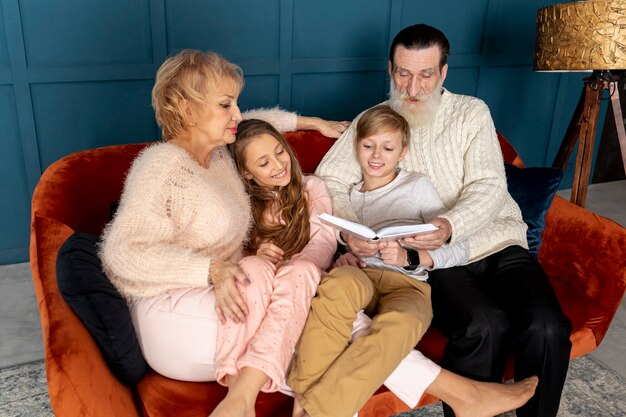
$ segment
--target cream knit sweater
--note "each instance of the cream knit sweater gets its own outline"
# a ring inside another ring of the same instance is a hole
[[[469,262],[476,261],[511,245],[518,245],[527,248],[526,229],[519,208],[508,192],[502,154],[488,107],[478,98],[453,94],[444,89],[440,108],[431,126],[411,129],[411,140],[409,154],[400,164],[400,168],[427,175],[442,199],[447,212],[439,216],[448,219],[452,226],[451,244],[466,239],[469,251]],[[357,221],[349,200],[349,186],[361,181],[361,171],[354,152],[354,138],[359,115],[324,157],[316,172],[325,182],[333,200],[333,213],[338,216]]]
[[[218,148],[214,151],[208,168],[201,167],[182,147],[169,143],[160,143],[143,150],[135,160],[127,177],[119,208],[113,221],[107,226],[103,235],[100,254],[105,272],[112,282],[124,296],[130,299],[155,295],[171,289],[189,286],[207,287],[211,259],[238,261],[242,255],[241,248],[251,221],[249,201],[231,158],[226,149]]]

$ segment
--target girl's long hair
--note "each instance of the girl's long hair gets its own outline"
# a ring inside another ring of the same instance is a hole
[[[308,200],[304,189],[301,169],[293,150],[284,137],[270,124],[260,120],[250,119],[243,121],[239,124],[235,142],[229,145],[229,149],[234,160],[237,169],[244,182],[247,191],[251,198],[254,225],[246,249],[249,254],[256,254],[259,244],[264,241],[270,241],[283,250],[284,254],[283,258],[287,260],[302,250],[310,240],[310,217]],[[283,147],[290,157],[291,162],[290,183],[276,192],[260,186],[252,179],[247,180],[244,175],[246,170],[244,156],[247,145],[256,137],[263,134],[268,134],[275,138]],[[271,210],[276,203],[279,207],[278,216],[286,224],[267,224],[267,219],[264,215]]]

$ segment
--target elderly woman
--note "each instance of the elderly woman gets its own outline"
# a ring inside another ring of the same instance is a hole
[[[251,219],[250,204],[240,177],[225,146],[234,142],[238,124],[242,118],[237,102],[243,84],[242,69],[216,54],[185,50],[167,60],[158,71],[152,97],[157,121],[163,132],[163,142],[149,147],[136,158],[128,174],[117,215],[104,231],[100,253],[107,276],[129,302],[134,323],[144,356],[154,370],[170,378],[189,381],[214,381],[217,369],[214,359],[216,348],[221,342],[218,333],[218,321],[244,322],[252,309],[254,288],[273,278],[271,270],[260,268],[253,258],[242,258],[242,244],[246,238]],[[250,415],[259,390],[273,388],[284,380],[287,364],[277,366],[278,356],[290,358],[297,336],[276,347],[263,349],[268,354],[256,359],[255,367],[245,367],[228,379],[230,404],[235,404],[238,410],[229,409],[227,415]],[[327,135],[338,136],[344,125],[315,118],[298,118],[293,114],[275,110],[253,114],[258,118],[264,116],[280,130],[315,128]]]

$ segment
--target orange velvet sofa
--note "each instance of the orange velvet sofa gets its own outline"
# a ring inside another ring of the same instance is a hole
[[[30,260],[42,324],[49,395],[53,411],[58,416],[207,416],[227,391],[216,383],[191,383],[172,380],[151,371],[135,386],[129,387],[119,382],[109,370],[89,333],[61,297],[57,284],[55,267],[57,252],[66,239],[75,231],[100,234],[109,217],[109,204],[119,199],[125,175],[133,159],[146,144],[114,146],[83,151],[64,157],[50,166],[41,177],[33,196],[30,253]],[[619,225],[556,196],[547,215],[547,223],[538,257],[550,278],[562,307],[573,324],[571,357],[575,358],[594,350],[601,342],[624,294],[626,283],[626,231]],[[287,133],[306,173],[312,171],[333,142],[314,131]],[[387,416],[406,411],[407,407],[382,386],[359,412],[359,416],[376,417]],[[257,403],[257,417],[291,416],[292,399],[279,393],[268,394],[260,393]],[[417,347],[436,362],[440,361],[446,338],[432,326]],[[522,167],[521,161],[510,144],[500,136],[501,144],[506,161]],[[426,395],[419,404],[424,405],[437,400]]]

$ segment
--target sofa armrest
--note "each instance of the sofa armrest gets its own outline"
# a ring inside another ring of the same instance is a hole
[[[588,303],[589,317],[586,317],[586,326],[592,329],[598,344],[602,340],[623,297],[626,285],[626,229],[612,221],[573,204],[556,195],[546,217],[546,228],[543,234],[543,242],[538,255],[539,260],[549,277],[574,288]]]
[[[58,289],[56,275],[56,257],[59,249],[64,242],[73,232],[71,228],[55,219],[33,216],[31,226],[30,260],[35,290],[41,319],[49,397],[55,415],[64,416],[139,416],[135,403],[132,390],[121,383],[113,376],[103,359],[95,343],[86,329],[63,300]]]

